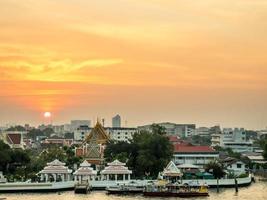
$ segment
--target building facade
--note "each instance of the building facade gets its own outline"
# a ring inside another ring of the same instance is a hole
[[[117,114],[117,115],[112,118],[112,127],[115,128],[120,128],[121,126],[121,119],[120,115]]]
[[[119,141],[123,141],[127,142],[133,138],[133,136],[137,131],[137,129],[135,128],[122,128],[124,127],[118,128],[113,128],[107,127],[109,128],[106,128],[107,133],[108,133],[111,140]]]
[[[235,152],[247,152],[245,151],[251,152],[253,151],[252,142],[246,140],[246,133],[244,129],[242,128],[238,129],[238,128],[233,129],[231,128],[224,128],[221,134],[214,134],[213,133],[211,142],[213,147],[218,146],[225,148],[230,148]]]
[[[73,131],[77,129],[81,126],[86,126],[91,127],[91,121],[89,120],[71,120],[70,126],[70,130]]]
[[[167,136],[168,135],[177,135],[182,138],[184,138],[189,137],[195,135],[196,129],[196,125],[194,124],[179,124],[167,122],[162,122],[164,123],[156,123],[156,124],[165,128]],[[140,126],[137,128],[139,132],[143,130],[147,131],[152,132],[151,124],[149,125]]]
[[[212,161],[214,161],[219,158],[219,152],[216,151],[212,148],[208,146],[189,146],[177,144],[175,144],[174,147],[174,151],[173,162],[177,165],[187,164],[199,166],[201,168],[205,167],[203,166],[205,165]]]

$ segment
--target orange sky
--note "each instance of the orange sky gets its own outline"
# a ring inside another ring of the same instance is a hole
[[[171,121],[179,123],[195,123],[202,125],[242,126],[248,128],[264,128],[267,124],[267,33],[267,2],[263,0],[197,0],[92,0],[88,1],[80,0],[0,0],[0,124],[11,122],[36,124],[44,122],[40,113],[50,110],[54,115],[53,119],[55,123],[67,122],[71,119],[105,117],[109,122],[112,115],[119,113],[128,121],[128,125],[132,126],[161,121]]]

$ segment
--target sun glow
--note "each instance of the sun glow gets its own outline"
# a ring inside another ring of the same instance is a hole
[[[45,112],[44,115],[45,118],[50,118],[51,117],[51,113],[49,112]]]

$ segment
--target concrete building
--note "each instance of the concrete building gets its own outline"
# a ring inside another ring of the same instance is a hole
[[[187,164],[199,166],[201,168],[205,167],[203,166],[205,165],[212,161],[214,161],[219,158],[219,152],[216,151],[212,148],[208,146],[198,146],[175,144],[174,147],[174,151],[173,162],[177,165]]]
[[[110,139],[117,141],[125,141],[127,142],[133,138],[133,136],[137,131],[137,129],[135,128],[127,128],[123,127],[119,128],[114,128],[114,127],[112,128],[108,127],[104,129],[106,130],[106,131],[109,135]]]
[[[210,136],[210,128],[204,127],[198,127],[196,130],[196,135],[202,136],[203,137]]]
[[[93,128],[91,128],[87,126],[82,126],[78,127],[75,131],[74,129],[74,140],[77,141],[84,141],[85,139],[90,133],[92,129]]]
[[[121,126],[121,119],[120,115],[117,114],[117,115],[112,118],[112,127],[115,128],[120,128]]]
[[[156,124],[161,126],[165,128],[167,135],[177,135],[182,138],[183,138],[189,137],[195,134],[196,129],[196,125],[194,124],[179,124],[167,122],[162,122],[164,123],[156,123]],[[140,126],[138,128],[138,132],[139,131],[143,130],[152,132],[151,126],[152,124],[148,125]]]
[[[224,128],[221,134],[213,134],[212,137],[212,141],[211,139],[212,145],[210,146],[219,146],[225,148],[230,148],[235,152],[247,152],[245,151],[251,152],[253,151],[252,142],[246,140],[246,133],[244,129],[242,128],[238,129],[238,128],[233,129],[231,128]]]
[[[77,129],[81,126],[86,126],[91,127],[91,121],[89,120],[71,120],[70,126],[70,130],[73,131]]]

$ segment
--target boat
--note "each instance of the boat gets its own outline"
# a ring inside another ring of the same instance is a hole
[[[169,183],[165,185],[157,185],[159,184],[150,185],[146,186],[145,189],[143,193],[144,196],[157,197],[194,197],[209,196],[208,190],[208,186],[206,185],[193,185],[185,184],[183,185],[175,183]]]
[[[110,194],[132,194],[143,193],[144,187],[143,185],[136,183],[138,182],[130,181],[132,182],[124,183],[118,183],[118,184],[114,186],[110,186],[106,188],[107,193]]]

